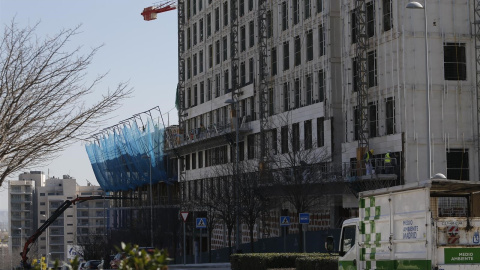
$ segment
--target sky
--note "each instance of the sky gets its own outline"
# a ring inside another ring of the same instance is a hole
[[[132,97],[124,101],[120,109],[109,115],[109,119],[99,130],[115,124],[136,114],[158,106],[170,124],[175,124],[179,121],[175,107],[175,94],[178,76],[177,61],[177,14],[175,10],[159,14],[157,20],[145,21],[140,14],[145,7],[154,5],[157,1],[145,0],[5,0],[0,0],[0,34],[2,34],[6,24],[10,24],[13,18],[20,27],[28,26],[40,22],[36,34],[40,37],[56,34],[63,29],[69,29],[81,25],[81,34],[74,38],[69,46],[83,46],[87,49],[103,45],[95,57],[88,71],[87,81],[91,81],[96,75],[108,72],[107,76],[96,89],[95,96],[106,92],[109,88],[114,90],[118,83],[127,81],[134,90]],[[98,186],[83,143],[78,143],[68,148],[48,164],[23,171],[36,170],[43,171],[51,177],[61,177],[67,174],[77,179],[77,184],[86,185],[87,181]],[[7,185],[5,181],[0,188],[0,209],[8,209]],[[18,174],[10,176],[7,180],[18,180]],[[91,96],[85,101],[93,103],[95,97]]]

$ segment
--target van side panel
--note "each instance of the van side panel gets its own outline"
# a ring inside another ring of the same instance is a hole
[[[360,213],[359,230],[360,234],[359,241],[359,269],[430,269],[431,264],[428,249],[429,241],[427,241],[428,233],[426,225],[429,218],[428,211],[428,189],[423,189],[409,190],[387,194],[361,198],[359,203]]]

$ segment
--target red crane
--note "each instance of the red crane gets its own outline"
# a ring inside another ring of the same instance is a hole
[[[145,8],[141,14],[144,18],[145,21],[155,20],[157,18],[157,14],[160,13],[176,9],[177,8],[176,1],[170,0],[166,0],[158,3],[152,6]]]

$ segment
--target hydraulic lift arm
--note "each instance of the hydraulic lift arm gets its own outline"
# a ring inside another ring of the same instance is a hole
[[[117,197],[97,195],[96,196],[78,197],[72,200],[67,200],[60,205],[42,225],[37,229],[33,235],[28,238],[24,245],[23,250],[20,254],[22,258],[22,266],[29,270],[30,266],[27,261],[28,259],[27,255],[30,249],[30,246],[33,245],[38,238],[57,218],[61,215],[73,204],[80,203],[86,201],[100,199],[126,199],[123,197]]]

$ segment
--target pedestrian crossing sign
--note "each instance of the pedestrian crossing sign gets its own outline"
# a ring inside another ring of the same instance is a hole
[[[290,216],[281,216],[280,219],[280,226],[290,226]]]
[[[200,229],[205,228],[206,228],[207,224],[207,222],[206,218],[197,218],[196,221],[196,228]]]

